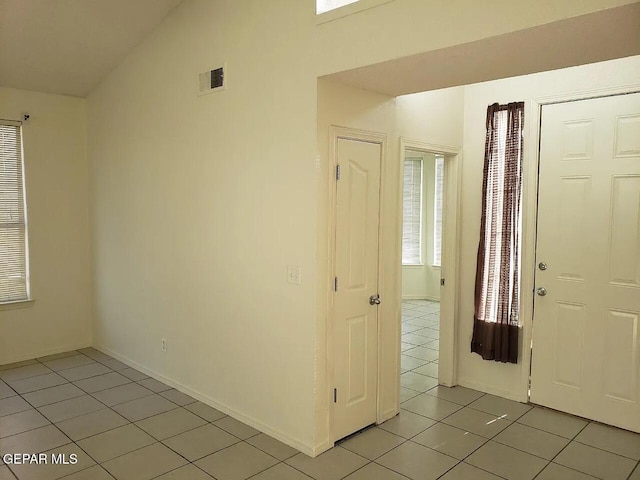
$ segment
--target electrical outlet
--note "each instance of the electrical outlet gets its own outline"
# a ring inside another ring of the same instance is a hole
[[[297,266],[293,266],[289,265],[287,268],[287,282],[291,284],[301,284],[301,267]]]
[[[167,340],[163,338],[161,341],[161,346],[162,352],[166,353],[167,351]]]

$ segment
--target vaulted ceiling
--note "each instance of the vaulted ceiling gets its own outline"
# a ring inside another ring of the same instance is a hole
[[[152,31],[181,0],[0,0],[0,86],[83,97],[98,85],[114,67],[118,65],[133,48]]]
[[[0,86],[84,97],[94,89],[182,0],[0,0]],[[414,92],[488,80],[640,54],[640,1],[631,4],[480,41],[428,52],[334,74],[327,77],[340,82],[394,96]]]

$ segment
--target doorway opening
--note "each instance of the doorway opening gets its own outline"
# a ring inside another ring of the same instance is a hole
[[[444,179],[444,155],[406,148],[403,153],[402,246],[402,296],[401,379],[400,402],[405,401],[438,385],[440,311],[441,261]]]
[[[426,143],[402,138],[400,157],[402,161],[402,259],[400,371],[400,403],[426,392],[438,385],[453,386],[457,384],[455,372],[456,328],[455,320],[457,271],[456,266],[458,207],[457,203],[458,183],[458,152],[456,148]]]

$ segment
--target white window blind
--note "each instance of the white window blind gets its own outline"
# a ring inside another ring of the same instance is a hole
[[[444,157],[437,155],[435,159],[435,190],[434,213],[434,239],[433,266],[441,266],[442,234],[443,197],[444,181]]]
[[[403,227],[402,250],[402,261],[403,265],[418,265],[422,264],[421,251],[422,212],[422,171],[423,163],[422,158],[407,158],[404,160],[403,209]]]
[[[0,303],[24,300],[29,298],[26,219],[25,210],[24,177],[21,131],[21,125],[0,120]]]

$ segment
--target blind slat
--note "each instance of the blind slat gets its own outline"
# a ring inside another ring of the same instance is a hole
[[[22,148],[21,127],[18,125],[1,123],[0,128],[0,303],[27,299],[29,295],[27,264],[26,227],[24,189]]]
[[[435,191],[434,214],[434,266],[441,266],[442,235],[442,226],[444,183],[444,157],[440,156],[436,156],[435,163]]]

